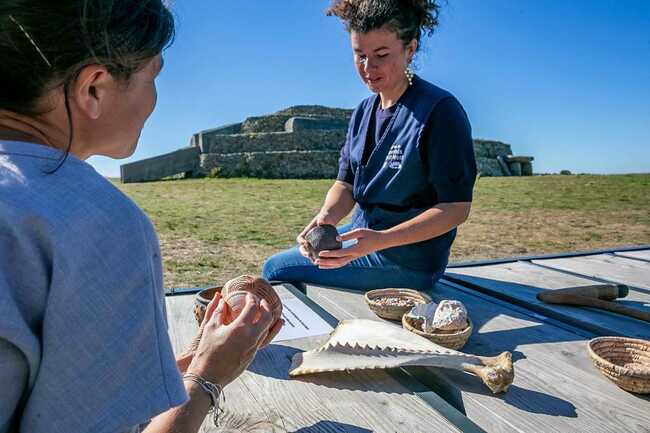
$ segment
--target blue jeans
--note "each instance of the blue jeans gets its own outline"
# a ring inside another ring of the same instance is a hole
[[[277,253],[267,259],[263,266],[262,277],[271,281],[295,282],[365,291],[380,288],[410,288],[418,290],[431,290],[442,274],[432,274],[411,270],[389,260],[377,252],[355,259],[341,268],[333,269],[320,269],[299,253],[298,246],[290,249]],[[338,228],[340,234],[352,230],[352,223]],[[356,241],[345,241],[343,247],[349,246]]]

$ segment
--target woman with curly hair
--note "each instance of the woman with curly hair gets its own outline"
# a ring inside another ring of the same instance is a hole
[[[412,72],[410,66],[420,47],[423,33],[432,34],[438,24],[439,5],[434,0],[336,0],[326,12],[343,20],[350,36],[355,68],[361,80],[373,94],[362,102],[353,112],[346,139],[341,151],[337,180],[330,189],[319,212],[297,237],[298,246],[270,257],[264,265],[263,276],[269,279],[364,290],[385,287],[407,287],[423,290],[431,289],[444,272],[458,225],[462,224],[469,215],[476,172],[470,124],[459,101],[448,92],[426,81]],[[351,223],[339,228],[343,249],[322,251],[314,261],[310,259],[305,235],[315,226],[327,224],[336,225],[355,208]]]

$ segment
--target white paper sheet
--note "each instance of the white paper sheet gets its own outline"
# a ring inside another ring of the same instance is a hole
[[[320,335],[327,334],[331,332],[333,328],[315,312],[299,299],[294,298],[282,299],[283,307],[282,318],[286,322],[278,334],[272,341],[275,342],[290,340]]]

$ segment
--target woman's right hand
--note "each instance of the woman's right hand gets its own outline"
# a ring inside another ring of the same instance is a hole
[[[187,370],[223,387],[239,376],[248,366],[252,361],[258,349],[278,332],[282,324],[281,320],[271,324],[272,316],[268,303],[264,300],[260,301],[253,294],[247,294],[244,308],[237,318],[229,324],[224,324],[227,316],[228,306],[223,299],[219,299],[218,304],[212,303],[207,309],[216,308],[204,327],[200,342],[190,365]],[[255,320],[259,313],[259,319]]]
[[[311,260],[307,246],[308,246],[308,242],[305,238],[306,234],[315,226],[327,224],[336,225],[337,221],[333,221],[333,220],[327,213],[321,212],[315,216],[296,238],[301,255]]]

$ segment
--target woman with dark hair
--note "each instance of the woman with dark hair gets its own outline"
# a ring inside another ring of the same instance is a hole
[[[362,102],[353,112],[344,146],[341,151],[337,180],[328,192],[320,211],[297,237],[298,247],[274,255],[264,264],[263,276],[268,279],[307,283],[363,290],[386,287],[407,287],[423,290],[430,289],[444,272],[458,226],[469,216],[476,169],[470,125],[462,106],[450,93],[413,74],[410,67],[424,33],[432,33],[438,24],[439,5],[434,0],[335,0],[327,13],[339,17],[345,24],[350,36],[356,70],[373,95]],[[304,237],[314,226],[327,224],[336,225],[357,205],[351,223],[339,228],[343,249],[324,251],[312,262]]]
[[[112,432],[135,431],[146,427],[146,432],[197,431],[210,407],[217,405],[221,390],[247,367],[258,349],[276,334],[282,322],[272,324],[268,304],[249,295],[244,311],[229,325],[223,323],[228,308],[218,296],[209,306],[195,348],[175,361],[167,332],[160,253],[154,229],[142,210],[83,161],[93,154],[121,158],[132,155],[141,131],[156,102],[155,80],[163,65],[161,53],[174,37],[173,17],[160,0],[3,0],[0,4],[0,352],[0,432]]]

